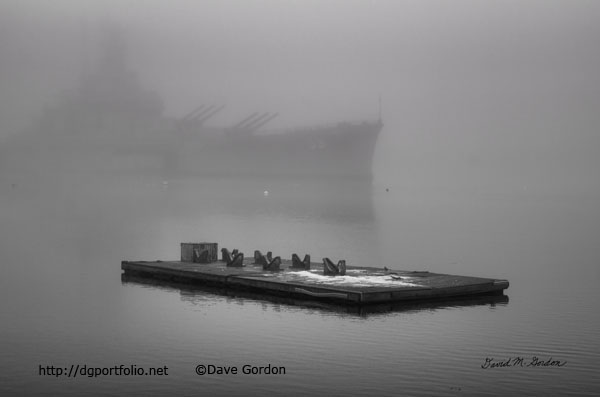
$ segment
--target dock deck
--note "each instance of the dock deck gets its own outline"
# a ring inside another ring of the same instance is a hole
[[[312,263],[312,270],[291,268],[292,260],[282,260],[280,271],[274,272],[263,270],[262,265],[254,264],[253,258],[245,258],[243,267],[227,267],[224,261],[217,261],[209,264],[175,261],[122,261],[121,267],[125,274],[181,282],[191,284],[210,284],[232,289],[248,289],[271,295],[299,297],[361,305],[366,304],[434,299],[492,294],[501,294],[509,285],[508,281],[504,280],[410,271],[387,270],[376,268],[348,266],[345,276],[324,276],[322,264]]]

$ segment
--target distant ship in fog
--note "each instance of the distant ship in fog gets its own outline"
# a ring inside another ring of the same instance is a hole
[[[18,163],[8,167],[17,170],[68,172],[94,171],[103,172],[145,171],[160,173],[161,177],[172,178],[191,176],[225,176],[344,177],[370,180],[372,161],[378,136],[383,126],[381,119],[371,121],[343,122],[325,126],[300,128],[284,131],[266,131],[262,128],[276,117],[276,113],[254,113],[230,127],[209,127],[204,123],[223,110],[225,106],[205,105],[178,119],[163,117],[163,102],[158,95],[142,87],[135,74],[127,67],[125,46],[119,30],[111,30],[105,37],[101,55],[93,72],[84,74],[76,90],[46,110],[30,130],[14,136],[2,152],[3,168],[14,159]]]

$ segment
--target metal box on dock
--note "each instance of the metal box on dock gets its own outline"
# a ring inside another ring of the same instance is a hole
[[[181,243],[181,262],[210,263],[218,260],[218,243],[211,243],[204,242],[200,243]],[[205,262],[201,262],[197,257],[199,253],[204,250],[208,250],[208,260]],[[196,255],[193,254],[196,252]]]

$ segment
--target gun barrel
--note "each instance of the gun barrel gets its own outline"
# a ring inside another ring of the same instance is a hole
[[[260,128],[265,125],[279,115],[277,114],[279,113],[274,113],[267,118],[260,122],[256,125],[252,127],[252,131],[258,130]]]
[[[190,120],[191,121],[196,121],[210,112],[215,108],[215,105],[212,105],[207,108],[195,114]]]
[[[268,113],[264,113],[264,114],[243,126],[244,130],[245,129],[251,130],[255,128],[255,126],[259,124],[264,120],[269,117],[270,114]]]
[[[260,112],[255,112],[249,116],[245,118],[241,121],[232,127],[232,129],[235,129],[240,127],[247,122],[256,117],[259,113]]]
[[[202,110],[205,106],[206,105],[202,105],[196,108],[192,111],[183,116],[179,121],[186,121]]]
[[[208,120],[221,111],[225,108],[225,105],[221,105],[221,106],[205,115],[205,116],[201,118],[198,122],[201,124]]]
[[[238,128],[242,129],[246,129],[251,125],[265,116],[265,114],[261,114],[257,113],[257,116],[253,118],[247,122],[239,126],[241,127]]]

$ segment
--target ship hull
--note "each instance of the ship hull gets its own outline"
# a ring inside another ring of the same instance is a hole
[[[372,161],[378,136],[382,126],[381,122],[369,123],[365,122],[355,124],[343,123],[327,128],[300,130],[283,134],[226,136],[226,134],[213,138],[206,138],[200,134],[187,142],[174,154],[174,158],[170,162],[174,168],[173,173],[186,175],[227,176],[239,176],[258,177],[262,176],[347,178],[370,179],[372,175]]]

